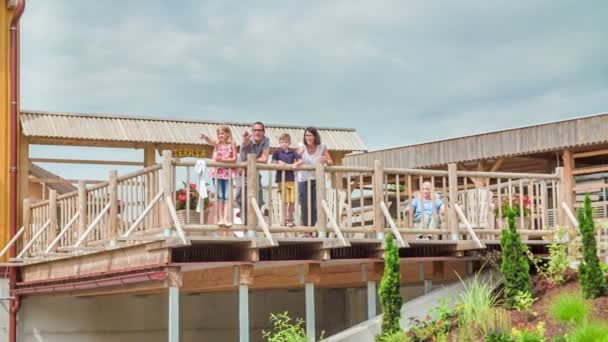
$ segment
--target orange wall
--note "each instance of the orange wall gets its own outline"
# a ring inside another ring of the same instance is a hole
[[[0,3],[0,249],[8,243],[9,227],[9,171],[9,125],[9,100],[10,96],[9,92],[10,88],[9,82],[10,76],[8,72],[9,68],[9,27],[12,12],[6,8],[6,0]]]

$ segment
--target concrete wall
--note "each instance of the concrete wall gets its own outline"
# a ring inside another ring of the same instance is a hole
[[[9,308],[9,301],[3,299],[0,303],[0,341],[8,341],[8,330]],[[0,297],[5,298],[9,296],[9,292],[8,279],[6,278],[0,278]]]
[[[154,342],[167,341],[167,295],[149,295],[147,296],[114,296],[91,298],[61,297],[34,297],[24,299],[20,315],[20,342]],[[224,293],[207,293],[181,296],[182,312],[182,334],[184,342],[215,341],[238,341],[238,299],[236,291]],[[316,298],[317,328],[320,334],[324,330],[324,336],[329,336],[367,319],[367,301],[365,288],[356,289],[317,289]],[[262,331],[271,328],[268,319],[271,313],[289,311],[292,317],[305,317],[304,289],[290,290],[254,291],[250,292],[250,330],[251,341],[262,341]],[[402,293],[407,300],[423,293],[422,284],[402,288]],[[0,326],[6,326],[4,319]]]
[[[20,341],[69,342],[99,342],[138,341],[147,342],[166,341],[167,313],[167,295],[151,295],[149,296],[117,296],[93,298],[58,297],[36,297],[25,299],[20,314]],[[181,296],[183,341],[238,341],[238,298],[236,293],[211,293]],[[288,310],[293,317],[304,317],[304,290],[275,290],[273,291],[256,291],[250,293],[250,311],[251,341],[262,341],[262,329],[270,329],[268,318],[271,312],[282,312]],[[317,323],[319,330],[338,331],[345,329],[345,289],[318,289],[316,293]]]

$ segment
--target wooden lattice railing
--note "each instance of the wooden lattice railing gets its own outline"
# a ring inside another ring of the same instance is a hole
[[[348,246],[353,239],[381,238],[388,229],[395,234],[400,245],[406,247],[422,235],[437,240],[470,240],[479,248],[483,248],[484,242],[497,240],[503,225],[504,208],[510,205],[522,213],[517,219],[519,232],[530,240],[552,235],[556,226],[569,224],[561,205],[565,195],[560,168],[555,174],[537,174],[459,171],[453,163],[447,170],[433,170],[385,168],[377,161],[373,167],[303,166],[296,168],[274,164],[257,164],[251,155],[247,162],[227,164],[206,161],[206,168],[222,167],[235,169],[236,177],[228,179],[226,204],[232,226],[228,228],[216,224],[218,206],[213,197],[204,201],[199,192],[202,182],[214,191],[218,188],[217,180],[209,179],[195,162],[173,159],[169,151],[164,151],[162,163],[122,176],[112,171],[108,181],[87,187],[81,181],[77,191],[59,196],[52,190],[49,200],[32,203],[26,199],[23,208],[23,231],[11,243],[17,244],[19,252],[17,260],[52,257],[96,250],[144,241],[175,238],[187,245],[192,236],[224,237],[265,237],[271,245],[277,245],[279,238],[308,238],[312,236],[334,238],[343,246]],[[302,172],[295,201],[294,225],[284,226],[288,218],[284,202],[287,172]],[[413,202],[426,203],[430,208],[429,215],[417,213],[412,208]],[[429,187],[430,199],[424,200],[422,188]]]

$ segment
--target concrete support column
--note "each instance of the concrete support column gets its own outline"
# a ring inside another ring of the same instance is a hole
[[[245,284],[241,284],[239,287],[239,293],[238,297],[239,305],[239,342],[249,342],[249,298],[248,293],[249,289],[249,285]]]
[[[419,263],[419,280],[423,282],[424,286],[424,294],[426,294],[432,291],[432,279],[426,279],[425,271],[425,267],[424,263]]]
[[[372,319],[373,318],[377,315],[376,308],[377,304],[376,303],[376,281],[368,281],[367,284],[367,315],[368,319]]]
[[[315,297],[315,288],[314,283],[305,283],[305,304],[306,326],[306,333],[309,341],[315,342],[316,337],[316,326]]]
[[[179,287],[174,286],[170,286],[168,294],[169,299],[168,312],[168,342],[180,342],[180,305],[180,298]]]
[[[315,284],[320,282],[320,263],[311,263],[299,266],[299,283],[304,285],[305,291],[305,315],[306,333],[309,341],[315,341],[316,335],[316,322],[315,299]]]
[[[241,266],[235,266],[233,269],[234,286],[238,286],[239,325],[239,342],[249,342],[250,337],[249,310],[249,287],[252,283],[253,277],[253,265],[243,265]]]

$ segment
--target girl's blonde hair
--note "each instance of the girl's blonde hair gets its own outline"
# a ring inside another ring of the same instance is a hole
[[[226,143],[227,143],[231,144],[233,139],[232,138],[232,132],[229,126],[227,125],[222,125],[217,128],[217,133],[222,132],[224,132],[227,136]]]

